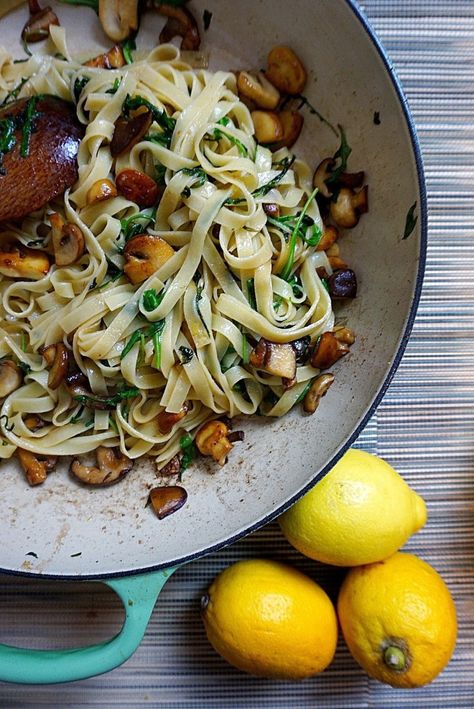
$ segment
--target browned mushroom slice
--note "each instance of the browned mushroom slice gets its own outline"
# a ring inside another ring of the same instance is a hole
[[[96,455],[98,467],[84,465],[77,459],[73,460],[70,467],[71,472],[84,484],[95,486],[106,486],[117,482],[133,469],[134,461],[122,454],[118,449],[108,448],[101,446],[96,450]]]
[[[23,379],[22,372],[16,363],[11,360],[0,360],[0,398],[4,398],[21,386]]]
[[[134,169],[127,168],[120,171],[116,176],[116,184],[118,192],[127,199],[134,202],[143,208],[153,206],[158,200],[160,189],[155,181],[147,174]]]
[[[19,243],[11,243],[1,245],[2,250],[0,253],[0,273],[12,278],[21,278],[33,280],[38,280],[44,277],[48,272],[50,268],[50,263],[48,255],[42,251],[32,249],[24,246]]]
[[[344,187],[339,190],[336,201],[332,201],[330,205],[330,210],[331,216],[338,226],[349,228],[355,227],[359,221],[360,215],[368,211],[368,187],[366,184],[360,191],[355,192],[350,188]]]
[[[107,178],[96,180],[87,191],[86,200],[87,205],[91,205],[117,197],[117,189],[113,182]]]
[[[159,475],[165,476],[169,476],[178,475],[181,471],[181,460],[182,454],[178,453],[162,468],[159,471]]]
[[[273,375],[282,377],[289,380],[293,379],[296,373],[296,354],[294,349],[291,344],[280,344],[271,342],[261,338],[250,356],[250,363],[255,367],[263,370]]]
[[[334,272],[328,279],[328,288],[331,298],[336,299],[346,299],[355,298],[357,294],[357,279],[354,271],[350,269],[342,269]]]
[[[316,251],[325,251],[331,247],[338,240],[339,233],[336,227],[332,225],[325,225],[322,236],[317,246]]]
[[[237,76],[237,86],[239,95],[251,100],[257,106],[264,109],[272,110],[276,108],[280,99],[280,95],[277,89],[268,81],[263,72],[259,72],[255,75],[245,71],[240,71]]]
[[[53,456],[42,457],[41,459],[35,454],[29,451],[19,448],[17,450],[18,459],[25,472],[26,477],[30,485],[34,486],[42,483],[46,480],[47,474],[53,470],[57,462],[57,458]]]
[[[311,414],[315,412],[319,405],[321,399],[327,392],[334,381],[334,375],[331,373],[324,373],[315,378],[303,401],[303,408],[305,412]]]
[[[52,242],[55,258],[55,262],[58,267],[68,266],[79,260],[83,254],[85,249],[85,243],[83,234],[81,230],[77,225],[70,223],[65,223],[61,216],[57,213],[53,213],[49,217],[52,229]]]
[[[361,187],[364,181],[365,174],[363,170],[355,173],[347,173],[345,172],[340,175],[338,179],[338,183],[343,186],[353,189]]]
[[[319,164],[313,176],[313,186],[318,189],[318,194],[320,194],[326,198],[331,198],[332,192],[327,186],[326,182],[331,176],[335,163],[334,158],[324,158]]]
[[[174,425],[185,417],[189,409],[189,405],[186,401],[181,409],[178,413],[172,413],[164,410],[159,413],[157,417],[157,422],[160,433],[164,435],[170,433]]]
[[[268,65],[265,73],[270,82],[280,91],[285,94],[296,95],[301,94],[304,89],[306,83],[307,77],[306,71],[301,61],[292,49],[286,46],[276,46],[270,52],[268,56]]]
[[[273,218],[281,216],[280,215],[280,208],[278,204],[272,203],[265,203],[261,206],[263,206],[263,210],[267,216],[273,217]]]
[[[130,36],[138,27],[138,0],[99,0],[98,9],[99,18],[101,22],[103,29],[107,36],[115,42],[119,42]]]
[[[84,66],[96,68],[111,69],[122,68],[126,63],[122,49],[119,45],[115,45],[107,52],[96,56],[84,63]]]
[[[116,120],[114,126],[114,133],[110,145],[110,149],[112,157],[116,157],[126,151],[128,151],[146,135],[153,121],[153,117],[151,111],[147,110],[137,113],[133,117],[127,118],[121,115]]]
[[[40,348],[40,352],[45,359],[50,369],[48,377],[48,387],[56,390],[65,379],[68,371],[69,356],[69,352],[65,345],[61,342]]]
[[[310,336],[305,336],[301,338],[290,343],[295,352],[296,358],[296,362],[300,364],[304,364],[307,360],[309,356],[309,348],[311,340]]]
[[[29,0],[29,6],[30,16],[23,28],[21,35],[22,41],[29,43],[39,42],[45,39],[49,36],[49,29],[51,25],[59,26],[60,24],[56,15],[49,6],[42,9],[36,0]]]
[[[141,234],[134,237],[128,241],[124,250],[125,263],[124,268],[124,272],[133,284],[141,283],[152,275],[170,258],[174,255],[174,249],[165,241],[161,237],[145,234]]]
[[[317,341],[311,357],[311,365],[316,368],[321,369],[326,369],[330,367],[341,358],[349,353],[349,346],[346,344],[338,340],[332,332],[324,332],[318,339]]]
[[[171,4],[160,3],[155,9],[161,14],[168,18],[166,23],[159,36],[159,43],[165,43],[170,42],[175,36],[179,36],[183,38],[180,45],[180,50],[197,50],[200,45],[200,36],[196,22],[189,10],[185,7],[177,7]]]
[[[168,486],[166,487],[158,487],[150,490],[149,499],[155,513],[160,520],[179,510],[185,503],[187,499],[187,492],[182,486]]]
[[[30,414],[25,417],[24,422],[25,426],[32,432],[36,432],[45,426],[46,422],[36,414]]]
[[[251,112],[251,115],[255,131],[255,136],[258,142],[264,144],[275,143],[283,138],[283,128],[278,114],[271,111],[256,110]]]
[[[276,150],[285,147],[289,148],[293,146],[300,134],[303,126],[304,120],[303,116],[298,111],[284,110],[278,113],[278,115],[282,128],[283,134],[281,138],[272,149]]]

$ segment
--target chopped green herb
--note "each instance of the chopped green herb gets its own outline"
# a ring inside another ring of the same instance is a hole
[[[25,116],[23,121],[21,142],[20,145],[20,156],[25,158],[29,155],[29,151],[31,135],[34,129],[34,121],[39,115],[36,110],[36,106],[39,96],[33,96],[27,101],[25,112]]]
[[[156,214],[156,207],[154,208],[149,208],[135,214],[130,217],[126,218],[120,220],[121,228],[126,242],[135,236],[143,232],[152,220],[154,221]]]
[[[282,166],[282,170],[271,180],[267,183],[251,192],[254,197],[260,197],[264,196],[272,189],[279,184],[288,171],[292,166],[295,160],[294,155],[291,159],[287,158],[283,159],[279,165]],[[246,201],[244,198],[228,198],[225,203],[230,205],[239,204]]]
[[[339,147],[333,157],[333,161],[336,167],[331,172],[330,176],[325,181],[326,185],[335,185],[339,180],[341,175],[346,171],[348,158],[352,150],[347,142],[344,130],[340,124],[338,124],[338,130],[339,128],[341,142]]]
[[[104,288],[111,283],[119,279],[124,273],[121,269],[116,266],[113,262],[107,259],[108,265],[106,276],[108,276],[107,280],[106,280],[97,288],[100,290]],[[92,287],[98,287],[94,283],[96,279],[91,283],[90,290],[92,290]]]
[[[155,171],[155,182],[159,185],[165,185],[165,179],[166,167],[160,163],[158,162],[154,165]]]
[[[27,349],[28,339],[26,335],[26,333],[22,332],[21,335],[21,350],[25,353]]]
[[[321,281],[323,286],[328,293],[329,293],[329,287],[328,280],[326,278],[322,278]]]
[[[192,359],[194,355],[194,351],[190,348],[185,346],[181,346],[178,348],[180,354],[181,364],[185,364],[189,363]]]
[[[257,310],[257,305],[256,300],[254,279],[252,278],[247,280],[246,284],[247,292],[247,297],[250,305],[253,310]]]
[[[6,105],[13,100],[15,100],[20,92],[25,83],[29,80],[29,77],[24,77],[6,96],[2,103],[0,104],[0,108]]]
[[[122,105],[122,111],[125,117],[128,117],[130,111],[145,105],[151,112],[154,120],[159,126],[163,128],[164,132],[168,134],[172,134],[174,130],[176,123],[175,119],[172,118],[167,115],[166,111],[159,109],[146,99],[140,96],[131,97],[128,93]]]
[[[193,184],[194,187],[200,187],[204,185],[207,179],[207,175],[205,171],[200,167],[195,167],[193,168],[183,168],[178,172],[182,172],[185,176],[190,176],[196,179]]]
[[[117,424],[115,420],[112,415],[109,415],[109,424],[112,429],[118,434],[119,432]]]
[[[105,93],[113,95],[115,94],[120,86],[121,80],[118,78],[116,78],[111,88],[107,89]]]
[[[203,12],[203,23],[204,29],[206,32],[209,28],[211,23],[213,13],[206,9]]]
[[[31,372],[31,368],[27,363],[20,361],[19,360],[18,365],[19,367],[22,371],[25,376]]]
[[[165,325],[165,320],[160,320],[143,328],[139,328],[132,334],[120,356],[122,360],[138,342],[143,342],[147,339],[152,339],[153,341],[155,353],[155,367],[159,369],[161,365],[161,345],[160,338]]]
[[[3,159],[4,155],[12,150],[16,143],[16,139],[14,134],[15,128],[15,121],[11,118],[7,118],[0,120],[0,175],[7,174],[3,165]]]
[[[114,408],[123,400],[135,397],[139,395],[139,389],[135,387],[132,387],[117,391],[114,395],[109,397],[90,395],[78,395],[74,396],[75,400],[84,405],[93,407],[97,404],[110,408]],[[89,426],[89,422],[86,422],[85,426]]]
[[[415,201],[408,211],[406,218],[404,233],[402,239],[407,239],[411,235],[414,230],[418,220],[418,216],[414,214],[415,210],[417,206],[417,201]]]
[[[279,275],[283,279],[288,281],[289,277],[291,276],[294,263],[294,259],[297,239],[298,237],[301,224],[306,213],[318,190],[316,188],[311,194],[305,204],[302,211],[299,215],[298,219],[289,240],[288,255],[287,261]]]
[[[196,310],[199,316],[208,336],[210,336],[210,333],[206,323],[203,317],[202,313],[200,309],[199,302],[201,301],[202,297],[203,286],[197,286],[197,291],[195,299],[195,304]]]
[[[150,312],[154,310],[159,306],[163,299],[165,292],[163,291],[157,293],[156,289],[149,289],[144,292],[143,297],[143,306],[146,311]]]
[[[312,105],[309,101],[306,96],[301,94],[294,98],[299,98],[301,102],[296,109],[299,110],[305,106],[307,106],[311,114],[317,116],[321,122],[328,126],[331,130],[337,137],[338,134],[336,128]]]
[[[28,57],[32,57],[32,53],[30,49],[29,48],[27,41],[22,36],[21,40],[21,44],[25,52],[28,56]]]
[[[248,151],[245,145],[238,139],[230,133],[225,132],[215,128],[213,132],[208,134],[209,139],[218,141],[224,137],[228,139],[231,143],[237,147],[241,155],[245,158],[248,154]],[[230,119],[225,116],[216,122],[225,127],[230,123]]]
[[[79,422],[82,416],[84,410],[84,406],[82,404],[78,412],[75,416],[71,418],[69,423],[70,423],[74,424]]]
[[[305,214],[298,228],[298,237],[310,246],[316,246],[319,242],[322,236],[322,232],[311,217]],[[284,234],[286,241],[295,228],[300,216],[300,213],[293,215],[288,215],[280,217],[267,217],[267,222],[279,228]],[[311,232],[310,236],[307,236],[307,232],[309,228],[311,228]]]
[[[90,80],[90,78],[86,76],[81,77],[77,77],[74,83],[73,89],[73,93],[76,103],[78,103],[81,94],[84,88]]]
[[[295,405],[302,402],[309,390],[314,380],[315,379],[310,379],[296,400],[294,405]]]
[[[133,60],[132,51],[136,50],[136,42],[134,37],[129,37],[121,43],[122,50],[125,60],[127,64],[132,64]]]
[[[155,132],[149,134],[144,137],[144,141],[145,140],[161,145],[165,147],[169,147],[171,140],[171,136],[168,134],[163,132],[159,133]]]
[[[181,462],[181,466],[180,473],[184,472],[190,465],[197,455],[197,450],[195,445],[194,440],[190,434],[186,434],[180,438],[180,447],[182,451]]]

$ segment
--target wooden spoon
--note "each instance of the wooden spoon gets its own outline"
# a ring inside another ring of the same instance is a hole
[[[29,98],[20,99],[9,104],[0,110],[0,121],[16,119],[14,135],[16,142],[12,149],[3,154],[2,165],[4,174],[0,174],[0,221],[19,219],[44,206],[47,202],[61,194],[76,181],[78,176],[77,155],[84,128],[77,120],[74,106],[55,96],[43,95],[36,100],[35,111],[27,154],[24,158],[21,154],[21,145],[25,129],[25,117]]]

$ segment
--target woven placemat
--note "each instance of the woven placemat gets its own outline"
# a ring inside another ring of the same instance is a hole
[[[410,344],[385,399],[359,440],[357,445],[386,458],[426,498],[430,518],[427,527],[407,545],[436,567],[447,581],[458,607],[459,639],[451,664],[433,684],[415,691],[395,690],[368,679],[340,643],[334,663],[322,676],[299,683],[265,681],[243,675],[226,664],[209,648],[199,616],[199,597],[216,573],[232,562],[245,557],[264,556],[290,562],[319,581],[334,597],[341,575],[297,555],[282,538],[276,525],[271,525],[234,546],[179,570],[167,585],[157,605],[142,645],[126,664],[105,676],[59,686],[34,687],[0,684],[0,707],[149,707],[218,708],[257,707],[377,707],[474,707],[474,268],[474,0],[364,0],[363,7],[389,53],[404,86],[417,125],[425,160],[430,216],[428,262],[422,299]],[[121,627],[121,606],[111,592],[96,584],[59,584],[2,577],[0,589],[1,641],[37,647],[82,645],[108,638]]]

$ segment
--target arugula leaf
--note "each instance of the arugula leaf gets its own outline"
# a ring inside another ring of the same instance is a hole
[[[195,445],[194,440],[190,434],[186,434],[180,438],[180,447],[182,451],[180,474],[188,468],[192,462],[197,456],[197,450]]]
[[[20,157],[26,158],[29,154],[30,140],[34,127],[34,121],[39,115],[36,110],[36,106],[39,96],[33,96],[28,101],[26,105],[24,121],[23,120],[22,134],[20,146]]]
[[[150,208],[141,211],[129,217],[120,220],[121,230],[124,234],[125,242],[129,241],[130,239],[138,234],[143,233],[143,230],[148,226],[150,222],[154,220],[156,215],[156,207],[154,208]]]
[[[288,281],[293,268],[296,245],[300,227],[307,210],[315,197],[318,190],[315,188],[309,197],[303,208],[303,209],[299,216],[289,240],[288,255],[287,261],[279,275],[283,279]]]
[[[161,346],[159,340],[159,336],[161,336],[166,321],[163,319],[149,325],[143,328],[139,328],[133,332],[128,341],[120,356],[120,360],[124,358],[138,342],[142,342],[146,339],[153,339],[155,350],[155,355],[157,358],[157,368],[159,368],[161,351],[160,353]]]
[[[210,139],[218,141],[224,137],[228,139],[231,143],[237,147],[240,153],[244,157],[248,157],[248,150],[244,144],[238,139],[230,133],[225,132],[218,129],[214,129],[213,133],[208,133]],[[230,120],[226,115],[216,122],[221,125],[226,126],[230,123]]]
[[[19,367],[22,371],[25,376],[31,372],[31,367],[26,363],[22,361],[19,361],[18,364]]]
[[[94,406],[95,403],[110,408],[115,408],[122,400],[136,397],[139,393],[139,389],[136,387],[131,387],[117,391],[113,396],[107,397],[91,395],[77,395],[73,397],[78,402],[87,406]]]
[[[352,151],[351,147],[348,145],[345,133],[343,127],[338,123],[338,127],[340,134],[341,142],[339,147],[333,157],[334,164],[339,163],[331,172],[330,176],[325,181],[325,185],[335,185],[339,180],[341,175],[346,171],[348,158]]]
[[[315,379],[310,379],[296,400],[294,404],[295,405],[301,402],[302,402],[309,390],[314,380]]]
[[[247,293],[248,300],[250,305],[253,310],[257,310],[257,306],[255,293],[255,289],[254,278],[249,278],[246,283]]]
[[[98,288],[100,290],[109,284],[113,282],[122,276],[125,273],[119,268],[111,261],[107,258],[108,267],[107,268],[106,276],[109,278],[103,282]],[[90,289],[93,290],[92,286]],[[94,284],[94,288],[96,287]]]
[[[205,171],[200,167],[199,166],[192,168],[183,168],[178,171],[182,173],[187,176],[197,177],[196,181],[194,184],[195,187],[199,187],[203,186],[207,179],[207,175]]]
[[[132,64],[133,60],[132,51],[136,49],[136,44],[135,37],[129,37],[124,40],[121,44],[123,55],[125,60],[127,64]]]
[[[106,91],[105,93],[113,95],[116,93],[120,85],[121,81],[118,77],[114,80],[114,82],[111,88],[107,90]]]
[[[24,77],[6,96],[2,103],[0,104],[0,108],[6,105],[13,100],[15,100],[20,92],[23,86],[29,79],[29,77]]]
[[[164,291],[157,293],[156,289],[149,289],[144,292],[143,297],[143,303],[144,309],[148,312],[152,311],[157,308],[162,301],[165,293]]]
[[[165,147],[169,147],[171,140],[171,136],[164,132],[161,133],[155,132],[149,134],[144,137],[144,140],[155,143],[161,145]]]
[[[78,103],[82,91],[87,84],[90,80],[90,78],[86,76],[82,77],[77,77],[74,83],[73,89],[73,93],[76,103]]]
[[[407,239],[411,235],[414,230],[418,220],[418,216],[414,214],[415,210],[417,206],[417,201],[415,201],[408,211],[406,218],[404,233],[402,239]]]
[[[70,419],[69,423],[73,424],[78,423],[81,419],[84,409],[84,405],[81,405],[78,412],[75,416]]]
[[[319,242],[322,236],[322,232],[315,223],[313,218],[305,214],[298,228],[298,234],[299,238],[310,246],[316,246]],[[289,238],[285,235],[291,235],[299,218],[300,214],[299,213],[294,215],[288,215],[280,217],[267,217],[267,222],[279,228],[284,233],[286,241]],[[308,228],[311,228],[311,234],[308,238],[307,233]]]
[[[172,118],[167,115],[166,111],[159,109],[146,99],[140,96],[131,97],[128,93],[122,105],[122,111],[125,117],[128,117],[130,111],[143,106],[147,107],[152,113],[154,121],[163,129],[166,134],[172,134],[174,130],[176,123],[175,119]]]
[[[254,197],[260,197],[264,196],[272,189],[279,184],[288,171],[292,166],[295,160],[294,156],[290,159],[286,158],[281,161],[282,170],[272,180],[251,192]],[[230,198],[225,201],[225,205],[233,205],[245,202],[245,198]]]

